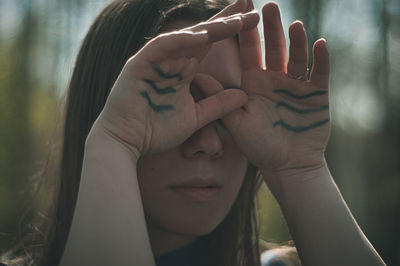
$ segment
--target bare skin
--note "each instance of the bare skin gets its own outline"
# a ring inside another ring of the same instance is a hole
[[[266,61],[266,70],[261,67],[261,51],[257,28],[239,33],[242,67],[242,81],[241,88],[249,95],[249,100],[245,105],[226,116],[222,120],[248,159],[258,167],[268,173],[267,182],[275,176],[288,171],[303,171],[307,168],[313,169],[322,167],[324,163],[324,153],[328,140],[330,129],[328,104],[329,64],[329,56],[325,39],[316,40],[313,48],[314,62],[310,78],[296,79],[292,77],[306,76],[308,61],[306,33],[301,22],[296,21],[290,25],[289,34],[291,40],[289,62],[286,61],[286,43],[280,18],[279,9],[275,3],[271,2],[263,6],[263,18],[265,39]],[[211,91],[210,87],[219,87],[216,82],[209,78],[208,83],[215,86],[208,86],[207,92]],[[252,134],[248,134],[248,128],[252,128]]]

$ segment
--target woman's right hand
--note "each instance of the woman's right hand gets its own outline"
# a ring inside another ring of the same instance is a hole
[[[132,151],[141,155],[161,152],[181,144],[197,130],[245,104],[248,98],[246,93],[238,89],[233,89],[218,91],[213,95],[196,102],[190,92],[191,83],[195,79],[199,63],[206,54],[212,43],[224,39],[233,37],[240,31],[255,27],[260,19],[256,12],[237,14],[246,8],[240,0],[223,10],[211,19],[188,28],[159,35],[149,42],[138,52],[127,61],[110,92],[104,108],[93,126],[103,131],[125,145]]]

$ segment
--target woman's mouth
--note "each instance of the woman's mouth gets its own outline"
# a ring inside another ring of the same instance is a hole
[[[206,202],[215,199],[218,195],[221,189],[221,187],[213,186],[209,186],[205,187],[171,187],[172,190],[182,197],[193,201],[200,202]]]

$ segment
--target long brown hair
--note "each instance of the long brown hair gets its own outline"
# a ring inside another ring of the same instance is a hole
[[[139,50],[147,41],[156,36],[161,27],[171,20],[179,18],[202,21],[206,20],[230,4],[227,0],[137,0],[123,1],[119,0],[111,3],[100,13],[93,23],[82,44],[75,65],[67,93],[61,160],[58,174],[59,182],[54,192],[53,204],[50,208],[46,219],[40,219],[36,228],[41,229],[26,237],[24,241],[23,249],[15,252],[25,259],[22,265],[32,265],[51,266],[58,265],[67,240],[77,198],[84,151],[84,144],[91,127],[103,108],[111,88],[127,60]],[[229,213],[218,227],[207,236],[209,243],[210,265],[231,265],[249,266],[260,265],[260,257],[257,219],[255,209],[255,195],[262,182],[262,178],[257,169],[253,165],[249,164],[243,184],[236,200]]]

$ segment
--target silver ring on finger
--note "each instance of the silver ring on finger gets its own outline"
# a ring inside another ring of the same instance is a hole
[[[293,78],[291,79],[302,80],[306,80],[308,78],[309,68],[307,68],[306,72],[302,75],[295,76],[290,74],[291,73],[287,73],[288,77]]]

